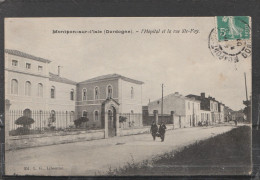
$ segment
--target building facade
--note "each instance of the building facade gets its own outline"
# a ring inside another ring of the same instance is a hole
[[[191,94],[187,95],[186,97],[194,98],[201,101],[201,105],[200,103],[201,109],[201,122],[206,121],[210,124],[219,123],[224,122],[225,117],[224,110],[225,106],[224,104],[219,102],[214,98],[210,96],[206,97],[205,94],[206,93],[201,93],[200,96]]]
[[[77,115],[78,117],[82,116],[86,116],[89,120],[89,124],[92,124],[94,126],[103,127],[104,125],[102,118],[106,113],[111,117],[115,116],[115,113],[121,116],[127,116],[127,121],[134,122],[133,125],[136,126],[142,126],[142,86],[143,82],[132,79],[116,74],[110,74],[106,75],[97,77],[81,82],[77,84],[77,104],[76,102]],[[109,99],[113,99],[114,103],[118,104],[118,111],[115,112],[112,107],[105,112],[102,108],[102,104]]]
[[[111,74],[97,77],[78,83],[60,76],[59,69],[57,74],[49,72],[50,60],[34,56],[20,51],[15,50],[5,49],[5,98],[11,102],[10,110],[18,110],[23,113],[13,116],[11,125],[19,117],[24,115],[29,116],[38,121],[40,121],[39,126],[44,127],[51,122],[51,126],[67,127],[74,124],[74,120],[81,117],[87,117],[89,120],[88,125],[101,128],[112,129],[112,134],[116,134],[120,126],[124,127],[137,126],[142,126],[142,86],[143,82],[129,78],[116,74]],[[44,112],[48,113],[43,117]],[[124,118],[126,121],[119,121]],[[56,113],[60,111],[60,116]],[[17,128],[15,124],[13,128]],[[63,121],[66,121],[65,126]]]
[[[75,112],[75,100],[76,82],[72,81],[49,72],[49,64],[52,62],[49,60],[34,56],[15,50],[11,50],[7,49],[5,52],[5,98],[9,99],[12,105],[9,109],[20,109],[39,110],[44,111],[46,110]]]
[[[171,114],[171,111],[174,111],[174,124],[176,128],[187,127],[196,126],[200,118],[200,101],[199,101],[194,98],[190,98],[183,96],[177,92],[172,94],[168,95],[163,98],[163,114],[167,114],[167,115]],[[161,103],[162,105],[161,99],[159,99],[148,103],[148,110],[149,114],[151,114],[156,110],[159,114],[160,116],[161,112]]]

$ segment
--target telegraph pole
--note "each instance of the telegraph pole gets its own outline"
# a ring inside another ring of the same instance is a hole
[[[161,121],[163,117],[163,89],[164,91],[163,87],[164,89],[164,84],[161,85],[162,89],[162,97],[161,110]]]
[[[245,85],[246,95],[246,99],[248,102],[248,97],[247,88],[246,77],[246,73],[244,73],[245,81]]]

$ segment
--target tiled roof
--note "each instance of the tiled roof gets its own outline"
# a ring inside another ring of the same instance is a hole
[[[13,55],[22,57],[38,61],[46,63],[50,63],[51,61],[47,59],[42,58],[31,55],[17,50],[7,49],[5,49],[5,53],[7,53]]]
[[[143,82],[141,81],[136,80],[129,78],[126,77],[118,74],[107,74],[109,75],[104,75],[93,78],[80,82],[81,83],[88,83],[97,81],[101,80],[116,79],[122,79],[126,81],[138,84],[143,84]]]
[[[49,73],[50,81],[60,82],[63,83],[75,85],[77,84],[77,82],[64,78],[52,73]]]

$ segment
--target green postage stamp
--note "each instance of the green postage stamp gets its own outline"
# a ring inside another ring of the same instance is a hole
[[[249,20],[249,16],[217,16],[217,36],[219,41],[232,40],[250,39],[250,33]]]

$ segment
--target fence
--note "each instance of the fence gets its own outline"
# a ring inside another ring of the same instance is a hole
[[[125,129],[137,127],[142,127],[143,125],[142,118],[142,114],[134,113],[119,113],[119,128]]]
[[[74,117],[74,113],[65,111],[66,112],[60,111],[33,111],[27,110],[29,111],[23,110],[25,111],[19,110],[10,110],[9,114],[10,126],[9,124],[10,128],[9,131],[10,135],[28,134],[34,133],[39,133],[43,131],[54,130],[58,130],[65,129],[71,127],[73,127],[75,118]],[[30,129],[30,133],[28,132],[26,133],[25,131],[29,131]],[[33,120],[33,121],[29,119],[28,118],[34,119]]]
[[[74,112],[62,111],[33,111],[26,109],[28,110],[10,110],[9,113],[10,118],[10,123],[9,134],[14,136],[17,135],[35,134],[39,134],[47,132],[60,131],[65,131],[97,129],[104,129],[104,116],[108,116],[108,122],[110,127],[113,128],[116,126],[116,118],[119,118],[119,128],[124,129],[134,128],[137,127],[141,127],[143,123],[142,120],[142,114],[126,113],[120,113],[113,116],[113,113],[99,114],[97,111],[93,113],[87,113],[80,115],[76,116]]]

